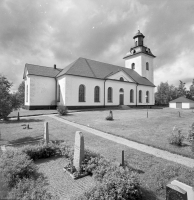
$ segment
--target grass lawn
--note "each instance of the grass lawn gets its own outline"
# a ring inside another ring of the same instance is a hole
[[[191,151],[190,143],[186,141],[182,147],[179,147],[169,144],[168,139],[172,132],[172,130],[175,125],[182,129],[183,136],[187,136],[189,128],[194,121],[194,113],[190,110],[180,110],[181,114],[181,117],[179,117],[177,109],[172,109],[167,108],[163,109],[149,109],[149,116],[147,119],[146,109],[140,109],[118,110],[113,110],[114,121],[106,121],[105,118],[109,115],[109,111],[95,111],[75,113],[71,113],[63,118],[84,125],[115,135],[123,137],[127,139],[135,141],[146,144],[151,146],[170,151],[170,152],[193,158],[194,158],[194,155]]]
[[[133,168],[138,172],[144,193],[144,199],[146,200],[165,199],[165,187],[168,182],[174,179],[178,179],[183,182],[192,186],[194,186],[194,170],[180,165],[176,163],[170,162],[147,154],[110,141],[91,134],[83,131],[85,143],[85,147],[91,150],[101,154],[109,159],[114,159],[120,162],[121,156],[121,151],[124,150],[125,152],[125,159],[129,164]],[[51,140],[63,140],[67,142],[72,145],[74,145],[74,141],[75,133],[77,129],[48,117],[42,117],[29,118],[28,122],[32,129],[26,130],[20,125],[27,122],[20,122],[18,123],[13,121],[8,123],[1,123],[0,126],[4,143],[7,142],[13,143],[15,141],[24,141],[26,137],[34,138],[41,137],[43,133],[43,129],[44,121],[49,121],[49,132]],[[46,164],[39,165],[41,173],[47,168],[49,171],[46,172],[46,175],[50,184],[51,191],[53,192],[57,190],[62,198],[65,195],[69,195],[68,191],[76,191],[75,186],[81,188],[87,188],[87,184],[92,185],[86,181],[83,186],[78,184],[74,186],[73,182],[69,185],[70,181],[64,181],[64,173],[59,170],[52,160],[49,163],[47,159]],[[90,115],[95,115],[97,112],[85,113],[79,113],[80,119],[87,114]],[[117,115],[118,117],[119,112],[125,112],[123,111],[113,112],[115,119]],[[72,116],[68,116],[69,118],[76,117],[78,113],[74,113]],[[103,114],[105,118],[108,111],[100,113]],[[56,177],[56,172],[59,173],[57,180]],[[55,183],[63,183],[61,184],[57,184],[57,188]],[[145,109],[140,112],[145,112]],[[58,163],[61,163],[60,159]]]

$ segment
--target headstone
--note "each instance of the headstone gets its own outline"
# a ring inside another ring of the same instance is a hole
[[[171,184],[168,184],[166,187],[166,200],[188,200],[187,197],[187,192],[179,187],[175,185]]]
[[[188,185],[176,180],[174,180],[170,183],[174,185],[175,185],[184,190],[187,192],[187,200],[194,200],[194,188]]]
[[[29,124],[27,124],[27,129],[30,129]]]
[[[110,110],[109,116],[113,119],[113,112]]]
[[[84,138],[82,132],[78,131],[76,131],[75,137],[74,152],[74,156],[73,165],[75,166],[76,170],[78,170],[79,172],[81,164],[84,159]]]
[[[49,142],[49,133],[48,126],[48,122],[45,122],[44,127],[44,140],[47,145]]]

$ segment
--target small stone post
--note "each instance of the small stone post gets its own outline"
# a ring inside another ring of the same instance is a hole
[[[121,166],[124,167],[124,150],[122,150],[122,161]]]
[[[20,116],[18,111],[17,121],[20,121]]]
[[[192,152],[194,152],[194,137],[192,140],[191,149],[192,147]]]
[[[45,122],[44,125],[44,140],[47,145],[49,142],[49,135],[48,122]]]
[[[27,124],[27,129],[30,129],[29,124]]]
[[[74,157],[73,164],[78,172],[79,171],[80,171],[81,164],[84,159],[84,137],[82,133],[83,132],[77,131],[76,132],[75,137],[74,152]]]
[[[179,117],[181,117],[180,111],[178,111],[179,113]]]

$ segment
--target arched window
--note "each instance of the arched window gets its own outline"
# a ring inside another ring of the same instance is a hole
[[[132,63],[131,66],[132,69],[135,69],[135,63]]]
[[[149,64],[150,63],[146,62],[146,70],[150,71],[149,70]]]
[[[149,103],[149,91],[146,91],[146,103]]]
[[[130,103],[133,103],[134,101],[134,90],[132,88],[130,91]]]
[[[26,87],[26,102],[28,102],[28,84]]]
[[[120,77],[120,81],[124,81],[123,77]]]
[[[58,85],[57,92],[57,102],[60,102],[60,85]]]
[[[120,92],[122,92],[123,94],[124,91],[122,87],[119,91]]]
[[[143,91],[139,90],[139,103],[142,103],[142,92]]]
[[[84,85],[80,85],[79,88],[79,102],[85,102],[85,86]]]
[[[100,94],[100,90],[99,86],[96,86],[94,89],[94,102],[100,102],[100,96],[99,98]]]
[[[110,86],[108,89],[108,102],[112,102],[112,88]]]

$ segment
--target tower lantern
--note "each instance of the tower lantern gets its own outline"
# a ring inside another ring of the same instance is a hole
[[[143,45],[143,40],[145,36],[139,31],[141,30],[138,30],[138,31],[134,37],[133,38],[135,42],[135,46],[143,46],[144,44]]]

